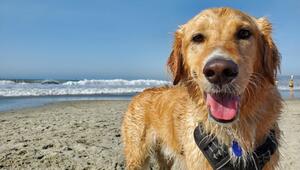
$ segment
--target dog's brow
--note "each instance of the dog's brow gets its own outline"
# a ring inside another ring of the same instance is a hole
[[[195,18],[191,20],[195,22],[196,22],[200,20],[207,20],[207,22],[212,23],[214,20],[215,22],[215,20],[217,16],[216,14],[210,11],[207,12],[196,16],[195,17]]]

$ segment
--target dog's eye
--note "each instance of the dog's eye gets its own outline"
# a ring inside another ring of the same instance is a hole
[[[246,39],[250,38],[251,34],[252,33],[248,30],[246,29],[242,29],[238,31],[237,36],[238,39]]]
[[[200,34],[197,34],[192,37],[192,41],[198,43],[200,43],[204,41],[204,36],[203,35],[199,33]]]

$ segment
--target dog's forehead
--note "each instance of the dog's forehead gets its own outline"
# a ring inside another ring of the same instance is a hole
[[[251,20],[251,16],[248,15],[238,10],[237,10],[230,8],[214,8],[210,9],[207,9],[201,12],[193,18],[192,19],[191,21],[197,22],[199,20],[209,20],[214,21],[225,20],[229,20],[234,19],[247,21]]]
[[[242,23],[248,25],[250,25],[254,23],[253,21],[253,17],[250,16],[240,11],[234,9],[228,8],[214,8],[212,9],[208,9],[201,12],[189,21],[184,25],[185,30],[189,32],[192,30],[199,28],[205,29],[209,28],[212,29],[217,27],[215,26],[219,26],[216,28],[221,28],[220,25],[226,26],[225,25],[231,22]]]

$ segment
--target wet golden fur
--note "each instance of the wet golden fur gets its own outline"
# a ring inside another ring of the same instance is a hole
[[[175,33],[173,49],[168,61],[168,67],[174,81],[175,86],[148,89],[134,97],[125,114],[122,127],[122,136],[124,144],[127,169],[145,169],[148,165],[149,156],[154,155],[157,159],[161,168],[206,170],[211,168],[206,159],[196,145],[193,135],[194,128],[201,122],[208,133],[215,134],[219,140],[229,146],[233,138],[237,139],[245,151],[250,153],[258,146],[263,143],[270,129],[275,129],[278,140],[280,140],[280,132],[277,122],[281,112],[282,102],[280,95],[275,85],[275,79],[280,60],[279,54],[271,36],[271,24],[264,18],[257,19],[237,10],[226,8],[217,8],[205,10],[180,27]],[[227,54],[239,65],[239,74],[233,85],[237,94],[241,96],[239,119],[231,124],[227,125],[219,124],[210,120],[205,102],[204,92],[211,89],[202,73],[203,63],[216,48]],[[248,28],[252,34],[251,38],[247,40],[236,40],[236,31],[241,28]],[[277,151],[263,169],[273,169],[278,166],[279,152]],[[199,31],[206,36],[203,43],[197,44],[191,42],[191,36]]]

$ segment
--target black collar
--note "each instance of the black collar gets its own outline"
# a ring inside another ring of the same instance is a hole
[[[196,143],[214,170],[261,170],[275,152],[277,148],[278,144],[275,134],[275,130],[271,130],[266,140],[263,144],[256,148],[254,152],[248,155],[246,161],[238,161],[238,164],[233,164],[231,160],[231,156],[226,145],[219,143],[216,137],[206,134],[203,130],[201,124],[194,129],[194,138]]]

